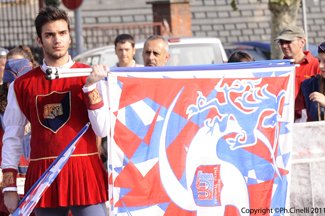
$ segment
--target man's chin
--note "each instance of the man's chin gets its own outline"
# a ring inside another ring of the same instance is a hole
[[[49,56],[53,59],[59,59],[66,56],[67,52],[55,52],[53,53],[48,53]]]
[[[155,67],[157,65],[153,64],[148,64],[144,66],[148,67]]]

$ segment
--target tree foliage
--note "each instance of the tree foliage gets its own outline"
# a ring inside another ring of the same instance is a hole
[[[296,0],[269,0],[269,3],[274,4],[278,4],[284,6],[282,5],[286,5],[290,6],[296,2]],[[230,4],[233,10],[235,11],[239,8],[237,8],[237,4],[236,1],[238,0],[232,0]],[[259,0],[257,1],[262,1],[260,0]]]
[[[45,5],[48,6],[52,6],[58,8],[60,4],[60,1],[58,0],[45,0]]]

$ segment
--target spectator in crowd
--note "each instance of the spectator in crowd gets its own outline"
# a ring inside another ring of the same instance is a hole
[[[29,47],[21,45],[16,47],[12,49],[11,49],[7,55],[7,59],[20,59],[24,58],[31,62],[31,66],[34,68],[38,67],[39,65],[37,61],[35,61],[34,56]]]
[[[21,141],[24,135],[24,127],[29,120],[31,127],[31,151],[30,162],[26,177],[25,188],[25,193],[29,190],[67,145],[88,122],[93,120],[89,119],[87,113],[96,112],[105,112],[97,87],[97,82],[107,75],[108,67],[100,65],[93,66],[94,72],[87,77],[75,77],[56,80],[46,80],[44,71],[50,68],[86,68],[90,66],[72,61],[68,53],[68,49],[71,42],[70,31],[70,25],[67,14],[63,10],[50,6],[41,9],[35,20],[35,25],[37,32],[37,41],[43,50],[44,58],[42,66],[34,69],[22,76],[17,78],[9,88],[8,95],[8,103],[4,116],[5,133],[3,138],[2,161],[3,175],[7,177],[3,181],[4,203],[11,214],[17,209],[19,200],[16,184],[17,166],[21,153]],[[108,193],[108,176],[98,156],[98,151],[96,145],[96,136],[91,126],[80,139],[76,149],[52,184],[44,194],[36,206],[35,211],[37,216],[55,215],[68,215],[70,208],[73,215],[83,216],[90,215],[107,216],[106,204]]]
[[[295,64],[299,64],[301,67],[296,67],[295,88],[295,117],[294,115],[295,122],[305,122],[307,119],[306,109],[303,96],[301,89],[301,83],[306,79],[311,78],[311,76],[315,75],[320,73],[318,66],[318,60],[311,55],[310,51],[303,51],[306,41],[305,37],[305,33],[303,29],[297,26],[288,26],[281,30],[278,36],[275,40],[279,45],[284,55],[284,59],[293,59]]]
[[[9,59],[6,63],[4,72],[3,83],[0,87],[0,138],[1,138],[0,142],[1,144],[0,149],[0,153],[1,153],[3,142],[2,144],[2,140],[5,128],[3,124],[3,117],[7,102],[8,87],[17,77],[22,75],[26,73],[32,69],[29,60],[22,58],[24,59]],[[29,139],[30,133],[25,135],[22,143],[24,155],[21,157],[18,168],[18,176],[23,180],[28,166],[28,162],[25,157],[29,157]],[[0,216],[10,215],[3,201],[3,196],[1,192],[0,199]],[[20,191],[21,199],[23,196],[23,191]],[[0,182],[2,184],[2,178]],[[9,56],[9,52],[7,56]],[[34,213],[31,214],[34,215]]]
[[[325,64],[325,41],[319,45],[318,48],[319,70],[320,68],[321,73],[311,77],[310,79],[307,79],[303,81],[301,86],[308,113],[308,121],[318,121],[325,120]]]
[[[157,35],[150,35],[146,40],[144,44],[143,53],[142,52],[143,59],[145,66],[164,66],[165,63],[167,63],[170,57],[169,50],[168,41],[163,36]]]
[[[4,69],[7,58],[6,55],[7,57],[8,50],[0,47],[0,86],[3,82],[3,77]]]
[[[134,54],[135,56],[136,48],[133,46],[135,46],[135,42],[134,38],[130,35],[126,34],[122,34],[118,36],[117,36],[114,42],[115,46],[115,52],[120,62],[116,63],[116,67],[143,67],[143,65],[141,65],[137,64],[133,58]]]
[[[254,57],[248,53],[243,51],[238,51],[234,52],[230,57],[229,56],[228,63],[237,62],[248,62],[255,61]]]
[[[3,85],[0,86],[0,115],[3,114],[7,105],[7,97],[9,86],[9,84],[18,76],[14,76],[14,72],[15,73],[20,76],[23,74],[18,72],[20,68],[26,70],[22,67],[27,67],[26,62],[30,65],[29,70],[38,66],[38,63],[34,61],[34,57],[29,47],[25,46],[17,46],[9,51],[7,55],[7,61],[6,66],[8,66],[5,71],[4,75],[8,74],[7,75],[7,81],[4,76]],[[31,135],[30,126],[29,122],[25,127],[24,138],[22,144],[23,154],[18,165],[18,177],[25,178],[26,173],[29,162],[30,152],[30,133]],[[7,82],[11,70],[13,74],[12,79]],[[3,142],[2,144],[2,135],[0,141],[2,149]],[[0,118],[2,125],[3,123],[2,118]],[[13,59],[18,59],[14,61]],[[25,61],[18,61],[23,60]]]
[[[120,61],[116,63],[116,67],[143,67],[143,65],[137,64],[133,58],[135,54],[136,50],[135,45],[135,41],[133,37],[131,35],[127,34],[122,34],[117,36],[114,42],[115,46],[115,52],[119,60]],[[102,137],[104,138],[97,137],[97,141],[96,141],[101,159],[103,161],[105,169],[107,170],[107,137]]]

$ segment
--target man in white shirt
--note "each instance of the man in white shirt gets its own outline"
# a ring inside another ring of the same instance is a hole
[[[137,64],[133,58],[133,57],[135,54],[136,50],[135,46],[135,42],[134,38],[130,35],[126,34],[122,34],[118,36],[117,36],[114,42],[115,46],[115,52],[120,62],[116,63],[116,67],[143,67],[143,65],[141,65]]]

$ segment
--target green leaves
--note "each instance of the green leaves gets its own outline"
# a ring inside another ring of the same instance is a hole
[[[296,2],[297,1],[299,0],[269,0],[270,3],[275,4],[285,5],[286,3],[289,7],[290,6]]]
[[[48,6],[52,6],[58,8],[60,4],[60,1],[58,0],[45,0],[45,5]]]
[[[286,5],[290,6],[294,4],[296,1],[300,1],[298,0],[269,0],[269,3],[274,4],[279,4],[281,6]],[[230,4],[232,8],[234,11],[238,10],[236,0],[232,0]],[[262,0],[257,0],[260,1]]]
[[[234,0],[231,1],[231,6],[235,12],[237,9],[238,9],[236,3],[236,1]]]

